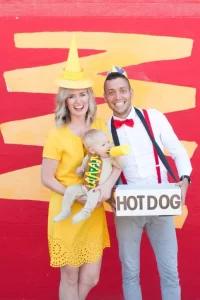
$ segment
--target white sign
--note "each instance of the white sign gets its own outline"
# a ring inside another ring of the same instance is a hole
[[[115,192],[116,208],[116,216],[139,216],[162,215],[181,215],[182,211],[181,194],[181,189],[173,183],[169,183],[167,184],[145,185],[118,185]]]

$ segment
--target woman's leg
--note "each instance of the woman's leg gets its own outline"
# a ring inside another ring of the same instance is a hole
[[[78,284],[79,272],[79,268],[70,266],[65,266],[60,268],[61,277],[59,291],[59,300],[79,300],[78,291]]]
[[[99,258],[101,259],[97,262],[89,264],[84,264],[84,265],[80,267],[79,276],[78,288],[79,296],[79,300],[85,300],[90,290],[98,283],[99,279],[100,272],[102,260],[102,258]]]

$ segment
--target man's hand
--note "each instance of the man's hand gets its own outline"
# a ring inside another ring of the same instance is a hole
[[[104,183],[99,185],[95,188],[94,187],[94,192],[100,191],[98,192],[100,192],[99,203],[105,201],[109,199],[111,195],[111,186],[110,188],[109,184]]]
[[[95,188],[94,189],[94,193],[98,191],[100,192],[100,195],[99,200],[97,206],[98,208],[102,203],[102,202],[106,201],[111,198],[112,187],[109,181],[107,181],[104,183],[99,185]]]
[[[175,184],[181,188],[181,194],[182,204],[186,203],[185,202],[186,195],[189,183],[188,184],[188,180],[189,179],[185,178],[183,180]]]
[[[100,191],[100,195],[99,200],[97,207],[101,205],[103,201],[110,199],[112,191],[112,189],[120,175],[121,171],[120,169],[114,166],[113,165],[113,170],[111,174],[107,180],[102,184],[101,184],[95,188],[94,187],[94,192],[96,191]]]

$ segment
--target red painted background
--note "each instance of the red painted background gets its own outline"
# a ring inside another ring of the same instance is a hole
[[[191,57],[172,61],[165,61],[134,66],[130,67],[131,79],[143,79],[144,74],[150,81],[163,82],[177,85],[190,86],[196,88],[196,107],[190,110],[166,114],[180,139],[200,142],[199,124],[200,108],[200,8],[199,1],[166,1],[119,1],[100,1],[85,2],[40,0],[6,1],[0,1],[0,52],[1,56],[0,71],[0,123],[44,115],[53,112],[54,100],[53,95],[17,93],[8,93],[2,75],[4,71],[20,68],[30,67],[63,61],[66,57],[66,49],[15,49],[12,35],[17,32],[62,31],[89,31],[122,32],[194,38],[194,45]],[[50,268],[47,248],[46,229],[48,204],[43,202],[0,199],[0,300],[56,300],[59,276],[58,270]],[[193,182],[189,191],[187,203],[189,214],[183,229],[177,231],[179,247],[179,267],[184,300],[200,300],[200,289],[199,285],[200,277],[200,212],[199,190],[200,174],[200,152],[198,147],[192,159],[194,169],[192,178]],[[111,234],[112,248],[105,251],[100,283],[90,294],[89,300],[122,300],[121,273],[112,214],[107,214]],[[19,145],[6,145],[0,134],[0,173],[3,173],[40,164],[42,148]],[[141,283],[145,300],[160,300],[159,280],[152,251],[148,241],[144,235],[141,250]]]

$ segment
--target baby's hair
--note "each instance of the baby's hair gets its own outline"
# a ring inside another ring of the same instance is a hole
[[[83,139],[83,143],[86,149],[88,149],[88,147],[90,147],[94,142],[94,140],[98,138],[98,135],[103,134],[107,134],[103,131],[95,129],[93,129],[89,130],[84,136]]]

